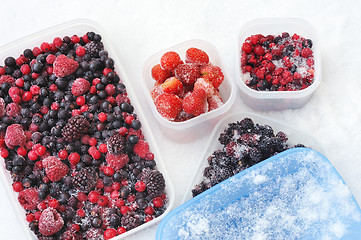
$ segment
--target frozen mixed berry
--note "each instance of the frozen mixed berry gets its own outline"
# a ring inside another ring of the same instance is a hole
[[[255,90],[264,91],[290,91],[301,90],[306,88],[314,82],[314,58],[312,48],[313,44],[311,39],[306,39],[296,34],[291,36],[286,32],[279,35],[272,35],[264,36],[260,34],[249,36],[242,45],[241,50],[241,70],[243,75],[243,79],[246,85]]]
[[[145,211],[147,206],[152,206],[154,191],[163,196],[166,203],[165,186],[161,180],[155,180],[146,183],[142,176],[143,169],[155,171],[156,160],[142,132],[142,125],[128,96],[126,87],[116,72],[114,61],[105,50],[99,34],[90,31],[82,36],[75,35],[55,38],[51,43],[43,42],[40,46],[25,50],[18,58],[7,57],[0,69],[0,155],[12,181],[12,188],[18,195],[18,201],[25,211],[29,227],[39,239],[103,239],[115,236],[149,221],[149,210]],[[170,71],[155,68],[155,78],[172,77]],[[160,216],[168,208],[165,203],[152,217]],[[174,87],[172,83],[164,87],[169,90]]]
[[[228,126],[220,135],[218,140],[222,146],[222,148],[214,151],[212,155],[207,158],[208,165],[203,171],[203,180],[192,189],[193,196],[195,196],[249,167],[254,165],[278,153],[290,148],[290,147],[287,143],[287,136],[282,132],[274,133],[272,127],[265,125],[255,124],[251,118],[245,118],[240,121],[228,124]],[[292,147],[297,147],[302,145],[296,145]]]
[[[219,88],[223,81],[224,77],[222,70],[217,66],[211,64],[207,53],[200,49],[194,48],[188,48],[185,54],[185,64],[180,58],[178,54],[172,51],[165,53],[161,59],[161,63],[154,66],[151,71],[151,75],[156,82],[151,91],[152,98],[159,113],[168,120],[178,122],[185,121],[200,115],[209,111],[215,110],[223,105],[223,101],[219,94]],[[205,92],[205,98],[203,92]]]

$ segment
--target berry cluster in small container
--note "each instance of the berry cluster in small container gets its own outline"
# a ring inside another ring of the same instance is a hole
[[[261,91],[292,91],[301,90],[306,88],[314,82],[314,60],[312,48],[313,44],[311,39],[307,39],[297,34],[290,35],[289,33],[284,32],[278,36],[270,35],[266,35],[258,34],[248,37],[242,45],[241,52],[241,67],[242,71],[245,75],[245,82],[250,88]]]
[[[171,51],[164,53],[161,58],[160,63],[154,66],[151,71],[152,76],[156,83],[151,93],[158,112],[165,118],[171,121],[182,122],[218,108],[224,104],[218,90],[224,79],[223,73],[220,67],[214,65],[209,62],[209,57],[206,52],[198,48],[192,47],[186,50],[185,59],[185,64],[177,52]]]
[[[38,239],[109,239],[129,232],[157,218],[167,211],[170,199],[166,191],[166,179],[157,167],[156,156],[151,150],[150,145],[143,133],[143,126],[129,98],[127,89],[115,67],[115,62],[104,47],[101,35],[92,31],[77,35],[56,37],[50,42],[42,42],[39,47],[25,49],[18,58],[6,57],[0,69],[0,153],[12,182],[12,190],[17,193],[17,199],[25,212],[28,226]]]

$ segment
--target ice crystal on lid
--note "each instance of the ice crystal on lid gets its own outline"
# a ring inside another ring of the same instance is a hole
[[[246,174],[239,174],[220,184],[216,190],[204,195],[185,207],[170,218],[162,232],[163,239],[190,239],[194,240],[201,239],[255,239],[259,240],[274,239],[339,239],[344,237],[357,225],[359,229],[361,222],[361,216],[360,211],[349,190],[330,163],[317,152],[307,149],[294,149],[286,153],[282,153],[271,161],[266,161],[249,170]],[[176,233],[177,237],[171,236]]]

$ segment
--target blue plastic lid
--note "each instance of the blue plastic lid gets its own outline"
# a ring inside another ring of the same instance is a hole
[[[254,240],[277,239],[323,239],[327,240],[338,239],[361,239],[361,211],[352,194],[336,170],[328,160],[318,152],[307,148],[295,148],[283,152],[243,171],[206,191],[170,212],[162,221],[157,230],[156,239],[190,239],[194,240],[201,239],[250,239]]]

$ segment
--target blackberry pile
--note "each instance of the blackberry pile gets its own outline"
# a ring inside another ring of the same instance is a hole
[[[153,154],[147,148],[143,149],[139,146],[149,147],[143,135],[140,122],[128,97],[126,88],[114,68],[114,61],[105,50],[99,34],[89,32],[82,36],[55,38],[52,43],[43,42],[39,48],[27,49],[17,58],[7,57],[4,62],[5,66],[0,66],[0,156],[4,158],[5,166],[12,178],[14,191],[19,193],[19,202],[26,211],[26,219],[29,223],[29,227],[39,239],[106,239],[130,230],[159,216],[166,210],[168,200],[164,191],[165,183],[162,174],[155,169],[156,165]],[[143,180],[144,172],[150,172],[147,191],[136,191],[135,184]],[[59,213],[59,218],[53,219],[42,218],[42,213],[49,208]],[[42,160],[50,156],[55,156],[54,165],[43,166]],[[129,158],[124,167],[116,169],[111,167]]]
[[[230,123],[223,133],[220,134],[218,141],[223,145],[222,149],[214,151],[212,155],[208,157],[208,165],[203,172],[203,180],[191,190],[194,197],[221,182],[249,167],[250,167],[270,157],[290,148],[290,147],[287,143],[287,135],[281,131],[275,134],[271,126],[265,125],[254,124],[253,120],[249,118],[245,118],[242,120],[234,123]],[[298,144],[292,147],[304,147],[304,144]]]

